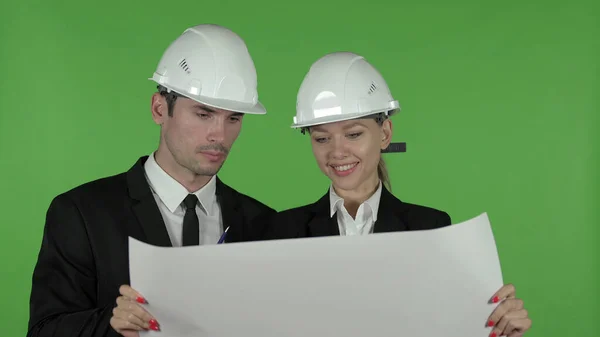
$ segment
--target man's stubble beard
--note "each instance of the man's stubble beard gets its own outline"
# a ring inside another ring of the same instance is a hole
[[[197,175],[204,176],[212,176],[217,175],[219,171],[220,171],[226,160],[226,157],[217,168],[203,168],[200,162],[195,162],[190,165],[186,167],[187,169],[193,172]]]

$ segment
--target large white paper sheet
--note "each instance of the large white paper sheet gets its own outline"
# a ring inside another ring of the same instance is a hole
[[[130,238],[130,269],[132,284],[148,301],[146,309],[156,317],[161,327],[161,332],[149,331],[149,335],[175,337],[376,337],[404,336],[487,337],[491,330],[485,324],[496,305],[488,302],[503,283],[496,246],[487,214],[482,214],[468,221],[436,230],[384,233],[365,236],[341,236],[189,247],[168,248],[151,246]]]

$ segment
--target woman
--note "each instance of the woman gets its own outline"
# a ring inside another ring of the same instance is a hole
[[[292,127],[299,129],[310,136],[313,154],[321,171],[332,181],[327,193],[314,203],[280,212],[268,220],[262,235],[263,239],[281,239],[337,235],[363,235],[382,232],[435,229],[451,225],[451,217],[445,212],[424,206],[403,202],[391,194],[391,186],[381,153],[389,146],[392,138],[392,125],[388,117],[400,110],[398,102],[393,99],[385,80],[378,71],[361,56],[347,52],[338,52],[323,56],[313,64],[300,87],[297,99],[297,111]],[[531,327],[531,322],[521,300],[516,298],[514,285],[504,285],[492,298],[492,302],[503,301],[490,316],[488,325],[493,327],[491,336],[520,336]]]
[[[339,235],[363,235],[371,233],[407,230],[420,230],[438,228],[451,225],[450,216],[445,212],[428,207],[402,202],[391,194],[391,187],[385,164],[381,156],[382,151],[388,147],[392,138],[392,125],[388,117],[400,110],[399,104],[392,97],[385,81],[378,71],[361,56],[346,52],[327,54],[312,65],[300,88],[297,99],[297,112],[292,127],[299,129],[310,136],[313,153],[320,169],[332,182],[327,193],[315,203],[281,212],[270,223],[262,237],[268,239],[274,239]]]

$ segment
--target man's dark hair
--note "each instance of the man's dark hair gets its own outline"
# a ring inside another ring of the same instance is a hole
[[[173,116],[173,111],[175,103],[177,97],[181,97],[183,96],[173,91],[169,91],[168,89],[163,86],[159,85],[157,88],[159,93],[164,97],[165,97],[167,103],[168,109],[168,116],[171,117]]]

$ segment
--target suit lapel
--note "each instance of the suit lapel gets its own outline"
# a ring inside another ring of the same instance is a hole
[[[141,226],[146,237],[148,244],[167,247],[172,245],[164,221],[153,196],[145,176],[143,165],[148,156],[139,159],[137,163],[127,172],[127,180],[130,196],[135,201],[132,206],[132,210]]]
[[[404,203],[391,194],[383,185],[378,212],[377,220],[374,225],[374,233],[405,231],[409,229],[401,215],[404,211],[405,207]],[[313,204],[313,216],[307,225],[307,236],[313,237],[324,236],[340,235],[336,216],[329,217],[329,207],[330,203],[329,198],[329,193],[326,194]]]
[[[382,189],[378,213],[377,220],[374,224],[374,233],[392,232],[408,230],[408,227],[400,216],[404,209],[404,204],[394,196],[382,185]]]
[[[336,236],[340,234],[336,216],[331,217],[329,207],[330,203],[329,198],[329,193],[326,194],[313,204],[313,216],[307,225],[307,236],[311,237],[328,236]]]
[[[216,195],[221,210],[223,226],[224,231],[228,226],[229,228],[228,232],[225,238],[225,243],[230,242],[239,242],[244,241],[245,234],[244,233],[244,220],[242,212],[240,210],[239,198],[237,198],[233,190],[225,184],[217,177]]]

